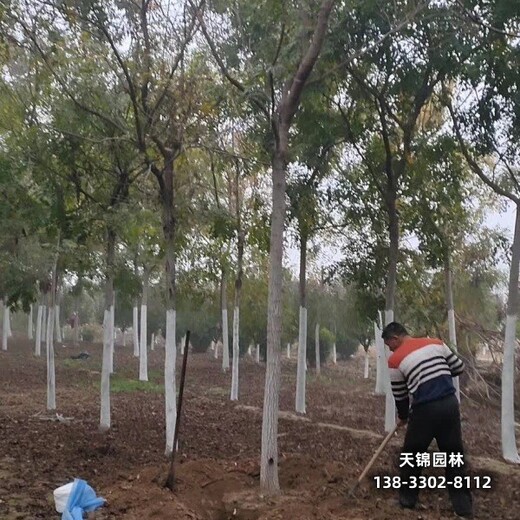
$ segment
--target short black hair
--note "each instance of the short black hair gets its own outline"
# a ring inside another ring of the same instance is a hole
[[[383,329],[381,337],[385,340],[390,338],[408,335],[408,332],[405,327],[401,324],[397,322],[392,322],[387,325]]]

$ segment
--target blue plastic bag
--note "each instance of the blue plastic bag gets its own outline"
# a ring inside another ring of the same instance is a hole
[[[96,496],[96,494],[92,487],[87,484],[87,482],[81,479],[74,479],[74,483],[64,511],[62,515],[62,520],[83,520],[83,512],[90,512],[95,510],[102,506],[105,502],[105,499]]]

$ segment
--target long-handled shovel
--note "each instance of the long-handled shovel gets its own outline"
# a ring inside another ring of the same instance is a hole
[[[390,440],[395,433],[399,427],[399,424],[396,424],[394,428],[388,433],[377,450],[374,454],[369,462],[366,466],[357,480],[354,484],[350,489],[348,496],[351,497],[356,489],[357,487],[366,475],[374,463]]]

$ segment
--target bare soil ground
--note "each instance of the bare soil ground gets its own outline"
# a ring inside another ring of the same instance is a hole
[[[46,409],[46,379],[45,356],[35,358],[28,340],[11,337],[8,352],[0,352],[0,519],[58,519],[52,497],[52,490],[76,477],[85,479],[108,504],[93,515],[96,520],[191,519],[195,520],[354,519],[454,519],[446,490],[423,490],[416,510],[400,510],[395,491],[375,489],[374,475],[397,475],[399,450],[403,433],[397,433],[352,499],[346,494],[383,438],[384,397],[373,395],[374,381],[363,379],[361,360],[324,367],[320,379],[308,372],[307,413],[304,417],[294,414],[295,360],[283,360],[280,402],[279,441],[281,495],[274,497],[262,495],[259,486],[259,462],[265,366],[246,357],[241,363],[239,403],[229,401],[230,373],[222,373],[221,363],[208,354],[192,354],[189,361],[181,430],[181,443],[176,466],[177,486],[175,494],[162,487],[167,464],[164,457],[164,398],[161,388],[118,392],[112,395],[112,428],[105,434],[98,433],[101,345],[56,346],[57,412],[70,421],[55,421]],[[474,490],[476,519],[520,519],[520,469],[500,460],[499,408],[465,399],[462,404],[463,431],[471,475],[489,475],[492,479],[492,490]],[[124,387],[129,379],[137,379],[138,365],[130,347],[116,347],[114,386]],[[149,351],[149,380],[160,386],[163,382],[164,350]],[[70,359],[83,350],[92,354],[86,361]]]

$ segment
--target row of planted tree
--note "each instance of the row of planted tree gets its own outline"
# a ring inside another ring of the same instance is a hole
[[[483,227],[484,212],[499,195],[519,205],[516,140],[518,129],[518,7],[504,0],[460,2],[337,2],[330,0],[283,3],[269,0],[203,1],[13,1],[0,9],[1,111],[0,168],[2,232],[1,292],[8,307],[27,306],[42,292],[49,294],[51,314],[56,306],[57,287],[66,284],[79,294],[85,285],[104,286],[103,320],[105,327],[102,393],[106,396],[110,385],[110,345],[118,300],[126,298],[147,306],[149,286],[163,280],[167,452],[171,450],[175,412],[175,340],[178,309],[193,296],[215,301],[215,287],[220,289],[221,324],[227,325],[228,293],[232,290],[232,354],[237,360],[246,284],[251,279],[266,288],[266,380],[262,442],[261,482],[270,492],[278,489],[277,417],[282,326],[290,277],[283,269],[284,247],[289,243],[300,250],[298,344],[307,345],[307,255],[320,247],[335,254],[326,269],[316,275],[321,286],[333,283],[350,296],[365,328],[384,307],[386,323],[396,316],[422,330],[443,334],[455,347],[456,316],[472,306],[474,318],[505,333],[503,385],[503,446],[506,459],[519,462],[514,433],[514,357],[520,242],[515,231],[506,314],[496,297],[475,303],[470,296],[492,294],[498,281],[496,267],[508,244],[499,232]],[[101,425],[110,427],[110,410],[102,406]],[[146,339],[147,319],[141,311],[141,332]]]

